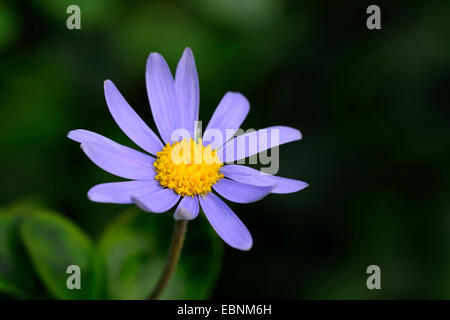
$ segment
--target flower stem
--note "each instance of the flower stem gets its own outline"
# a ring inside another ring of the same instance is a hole
[[[185,237],[187,226],[187,220],[177,220],[175,223],[171,242],[165,266],[160,278],[157,284],[153,290],[149,297],[150,300],[155,300],[159,298],[168,284],[177,266],[182,249]]]

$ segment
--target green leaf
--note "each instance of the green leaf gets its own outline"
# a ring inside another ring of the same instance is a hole
[[[32,270],[27,270],[27,264],[24,258],[26,255],[18,235],[18,224],[21,218],[20,216],[11,214],[5,210],[1,210],[0,215],[0,291],[19,298],[25,298],[29,297],[30,293],[35,292],[36,286],[32,274]]]
[[[55,298],[62,299],[82,299],[97,298],[99,290],[99,260],[95,256],[96,252],[89,238],[78,227],[62,216],[46,211],[40,211],[25,220],[21,226],[21,234],[26,248],[37,271],[44,283],[47,289]],[[81,289],[68,289],[66,282],[68,278],[71,274],[65,273],[69,265],[76,265],[80,267],[81,273]]]
[[[100,248],[106,265],[107,297],[114,299],[143,299],[147,298],[159,279],[164,266],[170,242],[174,221],[171,215],[166,214],[158,215],[146,213],[133,208],[125,213],[106,230],[100,242]],[[211,291],[218,275],[222,254],[222,245],[206,221],[198,219],[189,222],[184,248],[176,272],[162,298],[167,299],[202,299],[207,298]]]

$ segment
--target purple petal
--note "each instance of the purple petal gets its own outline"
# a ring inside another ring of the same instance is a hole
[[[116,147],[120,148],[121,147],[133,150],[133,149],[123,146],[110,139],[103,136],[94,132],[83,129],[77,129],[69,132],[67,136],[70,139],[80,143],[94,143],[111,146],[112,147]]]
[[[307,183],[302,181],[266,174],[258,170],[249,167],[238,165],[226,165],[220,169],[220,172],[224,174],[224,176],[230,179],[248,184],[259,186],[273,186],[271,193],[283,194],[296,192],[308,187]]]
[[[250,106],[248,101],[242,94],[235,92],[227,92],[218,105],[204,133],[204,140],[203,142],[205,146],[211,143],[211,148],[214,149],[220,147],[227,142],[240,127],[244,121],[249,111]],[[215,141],[210,137],[216,133],[212,133],[211,129],[216,129],[221,136],[221,140]]]
[[[88,197],[91,201],[103,203],[130,204],[132,203],[132,195],[137,196],[145,194],[159,190],[161,188],[158,182],[154,180],[155,181],[134,181],[116,182],[100,184],[93,187],[88,191]]]
[[[223,148],[219,150],[218,154],[222,162],[231,162],[243,159],[269,149],[283,144],[301,139],[301,134],[299,130],[293,128],[282,126],[276,126],[251,132],[240,135],[226,143]]]
[[[261,199],[271,192],[273,186],[258,186],[244,183],[227,179],[222,179],[213,185],[214,190],[222,196],[228,200],[238,203],[248,203],[257,201]]]
[[[131,107],[124,98],[113,83],[109,80],[104,81],[104,89],[105,97],[109,110],[117,124],[128,137],[144,150],[154,155],[163,148],[163,146],[160,140],[157,136],[144,122]]]
[[[108,144],[101,144],[90,142],[85,142],[80,145],[81,147],[86,154],[97,166],[110,173],[123,178],[137,180],[153,180],[155,175],[153,164],[155,159],[150,156],[129,148],[116,144],[119,146],[115,146]]]
[[[91,143],[102,145],[106,147],[111,148],[119,152],[123,153],[128,154],[133,157],[140,159],[144,162],[150,162],[150,164],[153,164],[154,158],[146,154],[133,149],[122,145],[108,138],[94,132],[82,129],[77,129],[69,132],[67,137],[73,140],[82,144]]]
[[[181,128],[179,109],[177,97],[176,95],[173,77],[167,64],[163,57],[157,53],[152,53],[148,56],[146,71],[146,79],[147,91],[152,112],[154,120],[162,138],[165,143],[171,142],[171,136],[175,129]]]
[[[198,215],[199,211],[199,207],[198,198],[197,196],[192,197],[188,196],[184,196],[186,197],[183,197],[178,206],[174,214],[174,219],[177,220],[191,220],[195,219]]]
[[[153,166],[154,158],[148,155],[117,143],[110,139],[96,133],[82,129],[69,131],[67,137],[82,144],[82,148],[87,154],[90,159],[97,165],[104,170],[121,177],[129,179],[144,180],[153,180],[155,173]]]
[[[180,195],[176,193],[171,189],[163,189],[161,187],[158,191],[149,193],[150,194],[133,196],[132,197],[133,202],[143,210],[146,211],[156,213],[161,213],[166,211],[172,208],[176,204],[180,197]]]
[[[199,197],[200,204],[208,220],[219,236],[229,245],[234,248],[242,250],[248,250],[252,247],[253,241],[250,233],[246,227],[230,208],[218,197],[212,193],[208,193],[207,195]]]
[[[198,120],[199,106],[199,81],[193,54],[190,48],[186,48],[177,66],[175,78],[175,89],[178,100],[178,104],[180,115],[181,126],[189,131],[191,137],[194,137],[194,122]]]

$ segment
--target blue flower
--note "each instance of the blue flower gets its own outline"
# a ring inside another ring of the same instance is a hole
[[[107,203],[128,204],[134,203],[145,211],[157,213],[168,211],[178,203],[173,217],[178,220],[190,220],[196,218],[201,207],[215,231],[229,246],[242,250],[250,250],[253,242],[250,232],[236,215],[213,191],[228,200],[239,203],[247,203],[259,200],[270,193],[292,193],[309,186],[304,182],[266,174],[249,167],[229,163],[246,158],[282,144],[301,139],[301,133],[293,128],[278,126],[243,134],[231,139],[196,139],[196,131],[199,109],[199,84],[194,58],[191,50],[186,48],[178,64],[174,79],[164,58],[159,53],[151,53],[147,61],[146,72],[146,85],[152,114],[161,139],[151,130],[130,106],[112,82],[108,79],[103,83],[107,105],[115,121],[126,135],[147,153],[134,150],[93,132],[81,129],[70,131],[67,137],[80,143],[83,151],[97,166],[114,175],[131,180],[127,181],[99,184],[89,190],[88,196],[91,201]],[[204,132],[204,138],[219,133],[224,137],[231,137],[241,126],[249,111],[249,102],[241,93],[227,92],[220,102]],[[278,140],[265,143],[258,142],[264,136],[276,131]],[[186,133],[183,139],[173,140],[173,133],[181,129]],[[175,162],[174,154],[188,161]]]

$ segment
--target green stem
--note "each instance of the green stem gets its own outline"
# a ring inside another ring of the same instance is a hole
[[[177,220],[175,223],[174,229],[170,246],[167,259],[166,264],[159,280],[153,291],[148,298],[151,300],[155,300],[159,298],[167,286],[177,266],[182,249],[185,237],[187,226],[187,220]]]

